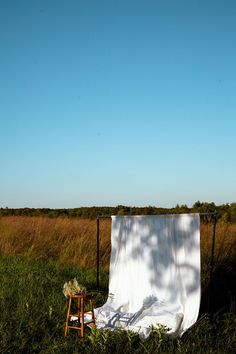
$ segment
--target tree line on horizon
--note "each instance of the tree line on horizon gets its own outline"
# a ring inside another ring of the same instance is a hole
[[[236,223],[236,203],[217,205],[212,202],[204,202],[196,201],[191,208],[186,205],[181,205],[177,204],[174,208],[167,208],[151,206],[141,207],[119,205],[114,207],[108,206],[95,206],[89,207],[67,208],[56,209],[46,208],[7,208],[9,207],[0,208],[0,216],[36,216],[59,217],[87,218],[94,219],[101,216],[120,215],[156,215],[167,214],[190,213],[201,213],[216,212],[219,220]]]

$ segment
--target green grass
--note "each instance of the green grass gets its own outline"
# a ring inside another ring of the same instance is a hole
[[[65,320],[67,302],[62,292],[62,288],[65,281],[75,277],[89,289],[94,289],[96,277],[94,271],[86,271],[75,266],[61,265],[55,262],[35,261],[17,257],[0,256],[0,349],[1,353],[41,353],[44,349],[52,347],[58,348],[59,351],[50,350],[53,352],[60,352],[59,348],[70,348],[70,343],[62,338]],[[96,297],[96,301],[99,306],[106,300],[101,295]],[[107,280],[103,274],[102,281],[102,285]]]
[[[147,341],[141,341],[138,336],[131,332],[121,331],[110,332],[106,331],[97,331],[91,332],[88,328],[85,340],[81,340],[73,331],[66,339],[63,335],[66,313],[67,301],[62,292],[63,283],[75,277],[90,290],[94,289],[96,285],[96,271],[83,269],[77,266],[63,265],[57,262],[39,261],[13,256],[0,256],[0,353],[45,353],[71,353],[123,353],[228,353],[234,353],[236,346],[236,317],[234,311],[219,314],[210,319],[209,315],[202,315],[200,319],[182,338],[174,339],[167,335],[164,329],[155,327]],[[101,273],[101,293],[95,292],[95,306],[101,306],[106,300],[108,273]]]

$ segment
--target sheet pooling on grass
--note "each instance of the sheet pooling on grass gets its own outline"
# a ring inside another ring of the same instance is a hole
[[[145,216],[113,216],[112,220],[111,251],[109,285],[109,295],[106,303],[102,307],[95,309],[97,328],[112,329],[120,327],[137,332],[144,338],[149,335],[151,325],[161,324],[167,327],[170,333],[180,335],[192,325],[197,320],[200,301],[200,223],[199,214],[181,214],[177,215]]]

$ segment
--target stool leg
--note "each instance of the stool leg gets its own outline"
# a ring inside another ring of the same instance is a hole
[[[78,297],[78,327],[80,323],[80,327],[78,329],[78,334],[79,336],[79,331],[82,331],[81,322],[81,297]]]
[[[84,299],[85,298],[81,297],[81,337],[84,337]]]
[[[66,323],[65,327],[65,331],[64,336],[67,336],[68,332],[68,326],[69,318],[71,307],[71,300],[72,302],[71,298],[70,296],[69,301],[67,313]]]

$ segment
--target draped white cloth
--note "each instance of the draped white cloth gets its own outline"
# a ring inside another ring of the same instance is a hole
[[[151,325],[156,326],[160,324],[166,326],[169,332],[175,335],[180,335],[196,322],[198,316],[200,301],[200,221],[199,214],[177,214],[179,215],[143,216],[112,216],[112,235],[111,239],[112,247],[110,263],[109,294],[107,301],[102,307],[95,309],[97,328],[112,329],[120,327],[137,332],[143,338],[148,337]]]

